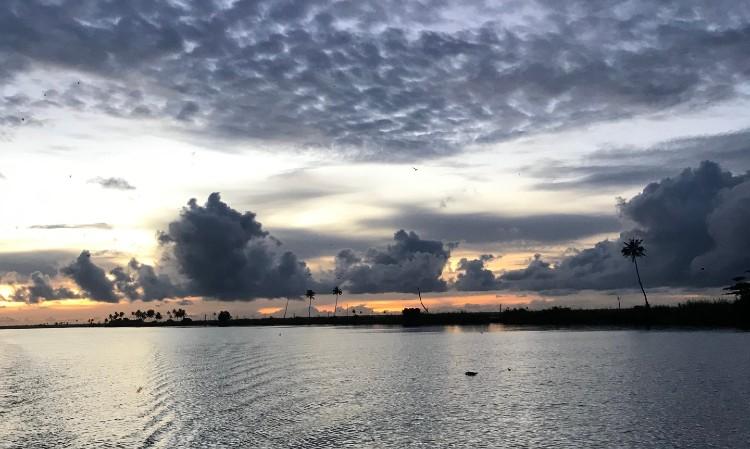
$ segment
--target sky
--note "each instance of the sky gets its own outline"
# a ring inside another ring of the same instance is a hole
[[[337,314],[353,307],[364,313],[396,312],[415,303],[418,288],[431,310],[495,310],[499,307],[614,307],[618,295],[626,306],[642,301],[631,262],[619,255],[624,239],[642,238],[648,254],[638,264],[654,305],[718,296],[733,277],[750,270],[750,82],[750,1],[567,1],[262,1],[59,1],[7,0],[0,4],[0,312],[0,324],[102,319],[115,310],[186,308],[194,318],[227,309],[237,316],[280,315],[289,299],[289,314],[306,314],[305,290],[316,290],[315,313],[332,313],[336,284],[344,291]]]

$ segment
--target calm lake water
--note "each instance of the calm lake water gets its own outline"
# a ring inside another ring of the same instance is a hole
[[[380,448],[616,447],[663,448],[750,447],[750,334],[734,332],[662,331],[514,331],[498,328],[433,328],[429,329],[308,327],[304,328],[64,329],[0,331],[0,448],[275,447],[306,448],[325,447]],[[476,378],[463,375],[466,370],[478,371]]]

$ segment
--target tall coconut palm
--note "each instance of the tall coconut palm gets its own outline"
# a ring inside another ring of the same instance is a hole
[[[343,293],[341,289],[337,286],[335,286],[332,291],[332,294],[336,297],[333,316],[336,317],[337,303],[338,299]]]
[[[308,289],[305,294],[305,295],[309,300],[308,314],[308,318],[311,318],[311,307],[312,301],[315,297],[315,292],[312,290]]]
[[[422,307],[426,313],[429,313],[429,311],[422,301],[421,292],[420,288],[417,288],[419,301]]]
[[[637,263],[637,259],[646,255],[646,251],[642,244],[642,240],[640,239],[631,238],[629,241],[625,242],[621,252],[624,257],[631,259],[632,263],[634,264],[638,282],[643,294],[646,308],[650,308],[646,293],[641,280]]]

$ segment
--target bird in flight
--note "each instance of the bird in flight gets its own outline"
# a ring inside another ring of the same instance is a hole
[[[418,171],[418,169],[414,167],[411,168],[415,171]]]

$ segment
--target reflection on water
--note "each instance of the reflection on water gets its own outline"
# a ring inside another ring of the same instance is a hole
[[[727,332],[560,331],[504,331],[500,328],[382,329],[313,327],[307,328],[73,329],[0,331],[0,448],[86,447],[350,447],[355,448],[474,447],[750,447],[750,334]],[[476,378],[463,375],[466,370],[478,371]]]

